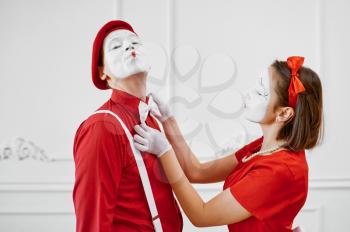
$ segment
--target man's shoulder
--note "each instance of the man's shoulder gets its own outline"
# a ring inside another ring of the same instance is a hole
[[[110,98],[108,101],[107,101],[101,106],[96,110],[88,115],[84,121],[80,124],[85,128],[86,128],[90,127],[94,125],[106,123],[107,124],[115,124],[118,128],[119,124],[116,118],[110,113],[108,112],[117,113],[118,115],[118,112],[114,112],[115,110],[111,111],[112,105]]]
[[[91,132],[94,134],[103,133],[105,137],[107,134],[118,135],[126,136],[123,127],[119,121],[115,116],[119,117],[124,123],[125,115],[125,109],[117,104],[114,104],[109,100],[106,102],[95,111],[91,113],[82,121],[78,128],[76,132],[76,137]]]
[[[86,118],[80,125],[81,129],[88,130],[92,130],[95,128],[99,130],[105,130],[110,132],[115,131],[113,130],[118,131],[122,129],[121,125],[120,124],[113,114],[109,113],[109,111],[105,110],[98,110],[93,113]]]

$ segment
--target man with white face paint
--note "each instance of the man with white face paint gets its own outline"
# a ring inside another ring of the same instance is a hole
[[[252,122],[257,123],[261,123],[264,118],[265,115],[268,108],[268,105],[270,97],[270,89],[269,72],[266,68],[266,70],[264,70],[254,86],[246,93],[244,105],[245,105],[245,110],[244,115],[246,119]]]
[[[142,50],[143,47],[140,38],[134,33],[128,30],[122,29],[111,32],[107,37],[106,37],[103,44],[104,58],[105,63],[103,73],[103,78],[109,77],[109,80],[118,87],[118,82],[129,77],[138,73],[142,75],[146,75],[150,68],[148,63]],[[145,78],[141,79],[145,81]]]
[[[76,232],[155,231],[182,231],[182,216],[169,184],[156,157],[145,152],[140,153],[133,145],[132,138],[135,133],[133,127],[138,124],[143,123],[160,131],[157,121],[149,115],[152,99],[146,95],[146,79],[150,66],[144,53],[142,42],[131,26],[124,21],[116,20],[104,25],[97,34],[93,45],[92,64],[92,80],[96,87],[103,90],[112,89],[112,97],[81,124],[77,130],[74,142],[75,178],[73,197],[76,215]]]

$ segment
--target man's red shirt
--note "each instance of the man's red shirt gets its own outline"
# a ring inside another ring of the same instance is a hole
[[[135,159],[124,131],[118,121],[112,115],[104,113],[92,115],[81,124],[76,133],[74,144],[75,176],[75,183],[73,193],[73,198],[76,215],[76,232],[83,232],[154,231],[151,216]],[[160,163],[154,155],[147,153],[143,153],[143,158],[145,163],[157,208],[164,232],[181,231],[183,225],[181,213]],[[113,90],[111,98],[98,110],[109,110],[117,114],[128,128],[132,135],[136,134],[133,127],[140,122],[138,108],[141,99],[120,90]],[[159,129],[157,122],[152,117],[148,116],[145,123],[153,128]]]

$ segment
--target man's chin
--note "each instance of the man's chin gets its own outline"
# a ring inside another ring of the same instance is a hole
[[[147,78],[147,76],[148,72],[144,71],[140,71],[133,73],[125,77],[126,78]]]
[[[126,67],[125,73],[128,73],[127,77],[131,77],[135,76],[140,77],[147,76],[148,72],[151,69],[147,66],[143,65],[131,65],[128,67]]]

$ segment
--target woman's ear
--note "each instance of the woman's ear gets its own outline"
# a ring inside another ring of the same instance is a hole
[[[294,115],[294,109],[291,107],[281,107],[278,111],[277,115],[276,116],[276,122],[279,122],[286,123],[292,119]]]

